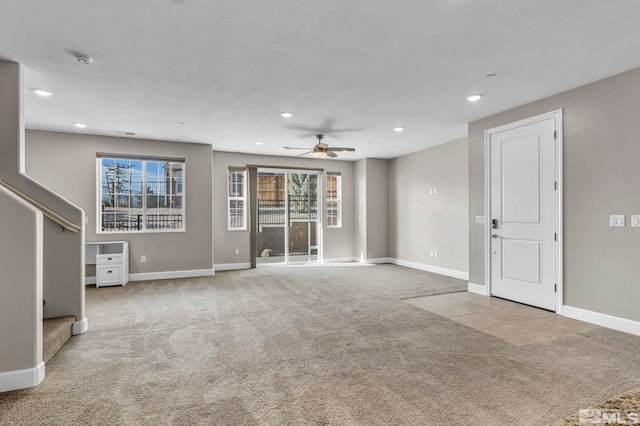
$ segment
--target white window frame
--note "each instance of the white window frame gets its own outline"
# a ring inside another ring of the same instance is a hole
[[[229,168],[227,172],[227,177],[226,181],[227,189],[227,225],[228,231],[242,231],[247,230],[247,193],[248,189],[247,184],[247,173],[246,169],[236,168]],[[232,209],[231,207],[232,201],[242,201],[243,205],[242,220],[242,226],[232,226]],[[238,174],[242,174],[242,183],[240,187],[241,189],[242,195],[238,196],[231,193],[231,188],[232,184],[238,185],[238,182],[232,182],[231,176]]]
[[[327,172],[326,179],[326,213],[325,211],[326,218],[327,228],[342,228],[342,180],[341,173],[337,172]],[[329,194],[329,189],[331,186],[329,183],[329,179],[334,178],[336,179],[336,198],[330,197]],[[329,211],[329,206],[330,202],[336,202],[336,216],[330,216]],[[336,220],[336,224],[332,224],[334,217]]]
[[[186,232],[186,208],[187,204],[186,189],[186,162],[182,159],[170,159],[132,156],[110,155],[99,155],[96,159],[96,234],[120,234],[133,233],[137,234],[144,233],[181,233]],[[134,230],[130,229],[120,230],[116,229],[110,230],[102,230],[102,172],[103,172],[102,163],[106,159],[113,160],[142,161],[142,214],[143,216],[140,230]],[[168,163],[175,164],[180,164],[182,170],[181,199],[181,228],[153,229],[147,229],[147,161]]]

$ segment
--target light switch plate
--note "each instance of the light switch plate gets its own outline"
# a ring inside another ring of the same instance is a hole
[[[613,227],[624,227],[625,225],[625,215],[610,215],[610,226]]]
[[[631,215],[631,227],[640,227],[640,215]]]
[[[475,223],[478,224],[485,224],[485,216],[475,216]]]

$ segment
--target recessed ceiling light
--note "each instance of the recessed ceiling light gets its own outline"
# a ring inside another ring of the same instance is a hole
[[[471,102],[476,102],[481,99],[483,95],[479,94],[475,94],[468,97],[466,99]]]
[[[87,126],[87,125],[82,123],[76,122],[74,122],[73,125],[78,128],[86,128]]]
[[[94,60],[90,57],[86,55],[82,54],[76,54],[75,56],[77,61],[81,64],[86,65],[90,65],[93,61]]]
[[[293,113],[289,112],[284,111],[286,112],[281,112],[280,115],[285,118],[291,118],[293,115]]]
[[[405,130],[405,127],[395,127],[393,130],[396,132],[401,132]]]
[[[257,145],[263,145],[263,142],[259,141],[254,141],[254,144]]]
[[[52,93],[42,89],[33,89],[33,92],[38,95],[42,97],[48,97],[52,95]]]

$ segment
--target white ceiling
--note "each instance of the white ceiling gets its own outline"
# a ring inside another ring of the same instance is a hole
[[[301,151],[285,151],[282,146],[314,146],[316,132],[328,133],[325,143],[356,148],[357,152],[339,154],[344,161],[367,157],[390,158],[466,136],[468,122],[512,107],[640,66],[640,0],[227,0],[5,0],[0,3],[0,58],[24,64],[26,89],[43,88],[55,93],[47,99],[26,91],[26,123],[28,128],[118,136],[131,131],[141,138],[208,143],[216,150],[297,156]],[[76,63],[74,52],[90,55],[95,61],[89,67]],[[484,93],[482,101],[471,105],[465,98],[472,93]],[[72,122],[84,122],[89,126],[82,131],[73,127]],[[280,117],[280,111],[293,111],[291,120]],[[406,126],[404,133],[393,132],[395,126]]]

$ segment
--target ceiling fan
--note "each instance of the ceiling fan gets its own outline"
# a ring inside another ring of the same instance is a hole
[[[317,134],[316,137],[318,139],[318,143],[310,150],[300,155],[312,154],[315,157],[329,157],[333,158],[337,157],[336,152],[351,152],[355,151],[355,148],[343,147],[330,147],[328,144],[321,142],[325,135],[321,134]],[[297,150],[307,150],[310,148],[302,148],[286,146],[285,145],[284,149]]]

